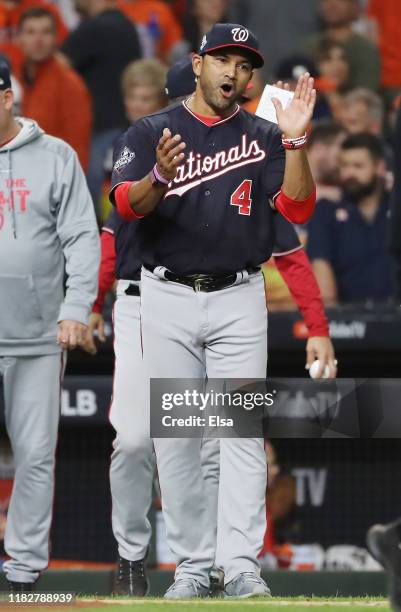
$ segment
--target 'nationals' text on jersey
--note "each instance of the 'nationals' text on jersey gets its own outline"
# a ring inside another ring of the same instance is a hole
[[[270,257],[274,243],[273,218],[275,214],[268,202],[281,188],[283,178],[285,153],[281,143],[281,133],[277,126],[237,107],[231,116],[209,126],[191,112],[184,101],[139,120],[129,129],[120,143],[112,179],[113,189],[121,182],[143,179],[156,162],[156,148],[164,128],[168,127],[173,135],[180,134],[186,144],[185,157],[161,202],[152,213],[140,221],[139,236],[143,263],[150,267],[162,265],[179,274],[207,273],[212,274],[236,271],[263,263]]]

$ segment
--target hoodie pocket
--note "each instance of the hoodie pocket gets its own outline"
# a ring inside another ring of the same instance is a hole
[[[0,275],[0,339],[10,340],[27,339],[31,339],[39,337],[44,333],[44,325],[41,315],[38,297],[35,288],[34,280],[32,275]]]

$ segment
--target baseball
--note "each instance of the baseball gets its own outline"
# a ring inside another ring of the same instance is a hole
[[[319,360],[315,360],[312,364],[309,370],[309,374],[312,379],[316,379],[318,376],[318,374],[320,366],[320,362]],[[323,375],[319,378],[324,379],[325,379],[329,378],[330,374],[330,370],[328,365],[326,364],[325,369],[324,367]]]

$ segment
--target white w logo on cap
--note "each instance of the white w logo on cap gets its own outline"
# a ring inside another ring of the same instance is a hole
[[[249,35],[249,31],[247,29],[243,28],[233,28],[231,31],[233,38],[234,42],[244,42],[248,39]]]

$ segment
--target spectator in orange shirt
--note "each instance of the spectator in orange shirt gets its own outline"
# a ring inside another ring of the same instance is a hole
[[[43,7],[53,14],[56,25],[57,35],[57,43],[61,44],[69,32],[56,5],[45,0],[0,0],[0,51],[6,54],[13,67],[21,60],[21,54],[16,39],[19,21],[23,13],[27,10],[33,7]]]
[[[63,139],[71,145],[78,154],[82,166],[85,170],[88,165],[92,118],[90,95],[83,81],[73,69],[58,61],[54,55],[57,47],[57,24],[53,13],[41,7],[35,7],[27,10],[21,17],[19,25],[19,44],[23,59],[22,63],[16,67],[15,73],[23,89],[22,114],[36,120],[47,133]]]
[[[177,21],[170,7],[162,0],[118,0],[117,4],[120,10],[130,19],[136,24],[140,24],[146,27],[155,48],[155,55],[168,63],[173,63],[185,55],[188,50],[188,45],[183,39],[181,26]]]
[[[378,41],[382,64],[381,83],[385,90],[386,97],[390,103],[401,92],[401,51],[400,46],[401,34],[400,4],[399,0],[370,0],[367,13],[376,22],[378,29]]]

